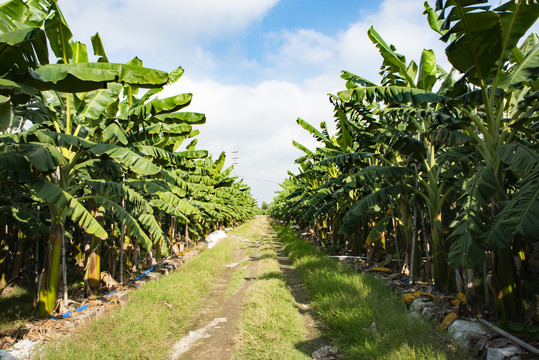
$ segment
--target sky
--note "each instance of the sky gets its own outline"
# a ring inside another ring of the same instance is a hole
[[[233,151],[237,151],[237,173],[251,188],[253,196],[260,202],[270,203],[288,171],[298,172],[294,160],[303,154],[292,145],[293,139],[314,150],[316,143],[295,121],[299,117],[318,127],[321,121],[333,122],[333,109],[327,96],[345,89],[345,82],[340,78],[341,70],[347,70],[375,82],[379,81],[380,55],[366,34],[371,24],[387,42],[395,45],[398,52],[418,62],[422,49],[434,49],[440,65],[449,70],[443,51],[445,45],[429,27],[426,18],[422,13],[424,0],[335,0],[190,0],[72,0],[58,2],[76,40],[91,46],[90,37],[99,31],[110,62],[127,62],[137,55],[146,67],[170,71],[181,65],[186,72],[179,81],[165,89],[162,96],[170,96],[182,93],[194,93],[193,101],[185,111],[206,113],[207,123],[199,127],[198,149],[210,150],[215,160],[223,150],[227,153],[227,167],[232,165]]]

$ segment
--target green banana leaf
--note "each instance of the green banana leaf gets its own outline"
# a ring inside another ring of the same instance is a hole
[[[493,222],[493,224],[484,237],[484,241],[493,248],[504,248],[511,240],[517,234],[526,239],[535,237],[539,231],[539,171],[537,167],[529,175],[521,179],[519,183],[519,189],[496,217]]]
[[[61,209],[62,213],[68,216],[86,232],[99,238],[104,239],[108,237],[107,233],[99,223],[85,207],[73,196],[58,186],[41,178],[36,177],[32,177],[30,181],[29,185],[36,197],[47,203],[55,206],[56,208]]]
[[[98,144],[89,149],[89,152],[97,156],[101,156],[106,154],[132,171],[142,175],[156,175],[160,170],[160,168],[144,157],[139,155],[132,150],[131,149],[120,146],[108,144]]]
[[[134,85],[145,88],[160,88],[168,82],[168,73],[161,71],[124,64],[104,63],[79,63],[77,64],[52,64],[44,65],[30,72],[30,75],[24,83],[40,90],[52,90],[70,93],[75,92],[87,92],[98,89],[107,87],[107,83],[112,82]]]
[[[138,221],[127,211],[120,206],[115,202],[108,199],[100,195],[95,195],[94,198],[97,204],[104,207],[108,211],[112,213],[116,218],[125,223],[126,227],[126,233],[134,237],[145,249],[150,250],[153,244],[151,240],[141,227]],[[158,230],[156,234],[159,234]]]

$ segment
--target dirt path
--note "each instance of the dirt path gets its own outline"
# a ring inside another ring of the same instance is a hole
[[[324,346],[330,345],[328,341],[321,334],[320,328],[315,320],[313,316],[313,309],[310,303],[310,299],[301,281],[296,273],[294,268],[291,264],[290,258],[285,253],[281,243],[275,238],[273,238],[273,245],[278,255],[278,259],[281,270],[285,275],[287,280],[287,284],[298,305],[300,313],[303,314],[307,336],[305,340],[306,344],[306,348],[312,352]]]
[[[259,266],[258,251],[260,242],[257,240],[249,243],[252,250],[251,256],[246,256],[247,244],[234,253],[234,261],[229,265],[229,269],[214,287],[208,298],[203,301],[207,303],[206,308],[200,313],[188,336],[176,343],[171,359],[193,359],[208,360],[213,359],[218,360],[231,359],[234,349],[234,342],[245,296],[252,283],[256,278]],[[235,294],[227,295],[228,286],[235,272],[239,270],[241,263],[247,260],[247,274],[244,284]]]
[[[196,359],[201,360],[228,360],[234,357],[234,345],[238,335],[238,325],[244,306],[246,296],[250,288],[255,282],[260,271],[261,262],[259,256],[259,251],[262,239],[270,230],[269,224],[264,220],[264,224],[260,224],[263,230],[258,239],[248,242],[235,252],[233,263],[229,264],[230,267],[215,285],[209,296],[204,301],[207,305],[198,315],[189,333],[176,343],[171,353],[171,359],[178,360]],[[297,303],[298,309],[305,319],[305,328],[308,335],[305,339],[304,348],[314,351],[322,346],[327,345],[327,341],[321,337],[318,327],[312,316],[308,296],[300,281],[277,239],[273,237],[272,242],[278,254],[278,259],[281,270],[285,275],[289,289]],[[226,293],[235,273],[242,271],[244,281],[240,288],[234,294]]]

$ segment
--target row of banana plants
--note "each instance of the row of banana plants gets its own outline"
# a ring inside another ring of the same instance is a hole
[[[205,150],[197,150],[196,127],[206,122],[205,114],[181,111],[191,103],[192,93],[160,98],[159,94],[165,87],[179,80],[183,73],[182,67],[169,72],[145,68],[137,57],[125,64],[109,62],[98,33],[91,38],[94,62],[85,44],[75,41],[56,0],[10,0],[0,5],[0,185],[2,189],[0,195],[0,290],[19,276],[34,272],[36,285],[36,307],[41,315],[52,313],[59,304],[67,304],[67,270],[73,268],[84,273],[85,293],[96,293],[105,264],[117,280],[124,281],[124,274],[136,269],[136,262],[147,256],[154,263],[178,246],[177,241],[187,242],[203,238],[210,230],[248,220],[256,214],[256,204],[247,185],[231,175],[231,169],[224,169],[226,155],[222,153],[215,161]]]
[[[295,146],[306,154],[296,160],[300,167],[298,174],[290,173],[269,210],[273,216],[315,228],[321,236],[335,246],[346,246],[360,252],[367,246],[375,246],[406,257],[411,277],[419,275],[421,258],[426,260],[426,269],[438,289],[450,291],[462,283],[471,287],[474,283],[473,269],[484,270],[486,283],[490,286],[498,319],[513,321],[530,320],[523,318],[522,277],[530,276],[530,258],[539,254],[539,177],[537,143],[539,83],[539,40],[536,34],[525,35],[538,18],[539,4],[534,1],[508,1],[494,8],[485,1],[439,0],[433,9],[426,1],[424,12],[432,29],[448,44],[445,52],[452,69],[448,72],[438,65],[433,50],[422,50],[419,63],[407,61],[371,27],[367,34],[382,56],[381,83],[377,84],[360,76],[344,71],[342,77],[346,82],[346,89],[330,97],[335,116],[336,133],[332,136],[324,122],[317,128],[298,118],[298,124],[311,133],[321,145],[313,151],[295,142]]]

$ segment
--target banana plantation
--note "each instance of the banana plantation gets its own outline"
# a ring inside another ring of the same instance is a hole
[[[367,258],[369,264],[398,262],[399,281],[428,283],[445,295],[458,292],[485,306],[501,325],[539,334],[539,277],[539,156],[538,147],[539,109],[539,37],[531,31],[539,16],[539,2],[530,0],[507,1],[493,7],[487,0],[441,0],[424,4],[424,18],[446,47],[444,59],[437,58],[433,50],[425,49],[410,61],[371,26],[366,34],[380,54],[380,81],[374,82],[361,76],[362,69],[341,72],[345,89],[329,97],[335,118],[316,126],[300,118],[296,122],[318,142],[314,150],[294,140],[293,145],[302,152],[296,173],[290,172],[266,211],[275,219],[311,235],[327,253]],[[204,241],[212,231],[238,226],[260,213],[250,188],[225,165],[226,153],[215,156],[197,146],[200,126],[206,123],[205,114],[187,111],[194,94],[164,95],[185,73],[181,66],[169,72],[147,68],[137,56],[125,64],[110,60],[100,35],[96,32],[89,45],[76,41],[56,0],[11,0],[0,3],[0,292],[20,285],[33,288],[36,321],[46,321],[68,309],[70,298],[97,299],[104,275],[124,284],[149,267]],[[354,358],[376,347],[371,358],[393,358],[399,351],[430,355],[433,350],[459,358],[458,349],[442,341],[435,329],[409,319],[405,304],[383,284],[376,291],[366,290],[369,280],[327,257],[288,229],[264,216],[248,224],[256,230],[233,232],[225,246],[202,253],[195,268],[186,265],[166,296],[156,295],[148,312],[164,314],[153,333],[142,330],[147,343],[162,335],[156,348],[164,353],[172,338],[196,323],[189,312],[207,314],[203,307],[221,283],[236,284],[236,294],[220,296],[236,313],[236,320],[227,313],[214,316],[219,321],[239,321],[246,308],[253,310],[253,329],[258,331],[271,310],[289,306],[291,315],[311,308],[326,337]],[[291,292],[284,305],[271,305],[261,316],[259,303],[276,298],[276,289],[290,291],[290,278],[306,288],[305,301]],[[234,347],[260,338],[223,327]],[[243,305],[250,286],[275,284],[283,282],[271,290],[257,290],[251,307]],[[291,330],[293,351],[312,344],[299,330]],[[270,350],[274,351],[274,334],[286,330],[267,330]],[[131,340],[119,340],[117,359],[126,355],[120,346],[131,345]],[[394,312],[381,314],[374,305],[384,304]],[[348,312],[361,302],[363,308],[355,314]],[[287,314],[276,325],[292,323]],[[399,325],[381,316],[401,318]],[[172,336],[160,330],[176,326]],[[188,302],[178,294],[195,294]],[[331,271],[344,278],[321,276]],[[422,331],[403,329],[413,323]],[[304,261],[292,254],[303,251]],[[294,266],[302,276],[293,278]],[[140,358],[146,349],[129,358]],[[312,295],[315,306],[306,304]]]
[[[124,281],[130,272],[140,270],[142,265],[157,262],[181,243],[189,245],[204,238],[213,229],[232,226],[254,217],[257,208],[248,186],[225,169],[225,152],[215,160],[204,150],[197,149],[198,126],[206,122],[205,114],[181,111],[191,103],[192,93],[159,98],[159,93],[167,86],[179,80],[184,71],[180,67],[170,72],[145,68],[138,57],[125,64],[109,62],[99,34],[91,37],[91,49],[75,40],[55,0],[10,0],[0,6],[0,292],[13,281],[35,284],[36,292],[35,305],[40,316],[53,312],[59,300],[67,304],[69,276],[84,281],[84,292],[88,294],[96,293],[102,271],[107,271],[117,280]]]
[[[346,82],[346,89],[329,97],[334,109],[335,134],[324,121],[319,128],[301,119],[296,121],[318,141],[319,145],[314,151],[294,141],[304,155],[296,160],[300,173],[289,175],[269,211],[273,216],[315,231],[323,246],[360,255],[367,253],[374,261],[388,254],[405,262],[410,281],[422,277],[442,291],[463,291],[485,295],[484,302],[492,304],[499,321],[522,322],[526,310],[537,293],[537,277],[539,269],[539,161],[537,137],[539,108],[539,38],[528,30],[539,17],[539,5],[533,1],[509,1],[493,8],[484,1],[440,1],[433,8],[425,3],[425,14],[432,29],[447,46],[445,52],[452,70],[442,69],[432,50],[424,50],[418,57],[419,61],[408,61],[371,26],[368,36],[381,55],[380,84],[345,70],[341,76]]]

